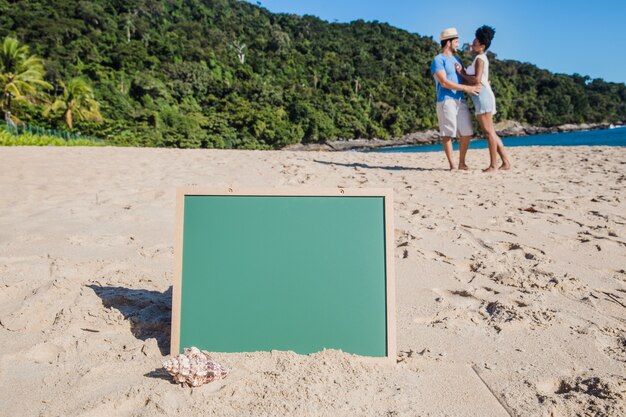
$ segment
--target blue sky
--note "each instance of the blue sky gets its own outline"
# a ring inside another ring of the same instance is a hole
[[[369,21],[377,20],[423,36],[431,36],[437,41],[439,33],[445,27],[456,26],[461,36],[461,43],[471,43],[475,29],[486,23],[496,28],[496,34],[490,49],[500,58],[528,62],[553,72],[570,74],[577,73],[614,82],[626,83],[626,0],[582,0],[466,1],[373,0],[260,0],[261,6],[275,13],[289,13],[314,15],[330,22],[348,22],[358,19]],[[253,0],[248,2],[255,4],[259,2]]]

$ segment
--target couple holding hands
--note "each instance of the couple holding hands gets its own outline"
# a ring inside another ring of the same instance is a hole
[[[448,160],[451,171],[458,167],[453,164],[452,153],[452,137],[459,137],[460,156],[458,170],[468,170],[465,159],[469,144],[470,138],[473,134],[471,116],[464,97],[464,93],[469,93],[474,104],[475,113],[480,126],[487,139],[489,147],[490,165],[482,171],[489,172],[510,169],[511,165],[501,138],[496,134],[493,122],[493,116],[496,112],[495,98],[489,82],[489,62],[486,54],[495,33],[494,28],[487,26],[482,26],[476,30],[475,37],[471,45],[471,51],[475,56],[471,65],[464,69],[461,62],[454,54],[457,50],[459,45],[459,36],[455,28],[449,28],[441,32],[440,40],[441,44],[441,53],[435,57],[431,65],[431,72],[435,78],[437,97],[437,113],[440,133],[442,137],[444,151]],[[498,154],[502,160],[502,164],[498,168],[497,161]]]

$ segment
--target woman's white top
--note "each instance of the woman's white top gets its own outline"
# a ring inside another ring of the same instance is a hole
[[[466,69],[466,74],[469,75],[474,76],[476,71],[475,70],[475,65],[477,60],[480,59],[483,61],[483,67],[482,76],[480,82],[483,86],[489,86],[489,62],[487,56],[484,54],[478,54],[475,58],[471,65]]]

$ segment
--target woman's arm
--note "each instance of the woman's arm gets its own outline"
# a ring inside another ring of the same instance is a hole
[[[480,85],[480,82],[484,68],[484,64],[482,59],[476,59],[475,66],[475,76],[467,75],[463,69],[458,64],[456,67],[457,72],[465,84],[472,85]]]
[[[444,88],[451,90],[460,91],[476,95],[478,95],[480,91],[480,85],[468,85],[458,84],[451,81],[446,78],[445,70],[440,70],[435,73],[435,77]]]

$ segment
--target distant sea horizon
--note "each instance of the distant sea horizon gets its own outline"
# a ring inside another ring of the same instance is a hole
[[[502,137],[503,142],[506,147],[535,146],[626,146],[626,126],[609,129],[569,132],[565,133],[556,133],[521,136]],[[442,150],[442,144],[438,144],[407,146],[392,147],[366,151],[369,152],[433,152]],[[470,141],[470,149],[484,149],[488,147],[485,137]],[[458,141],[454,141],[453,145],[455,150],[458,150]]]

